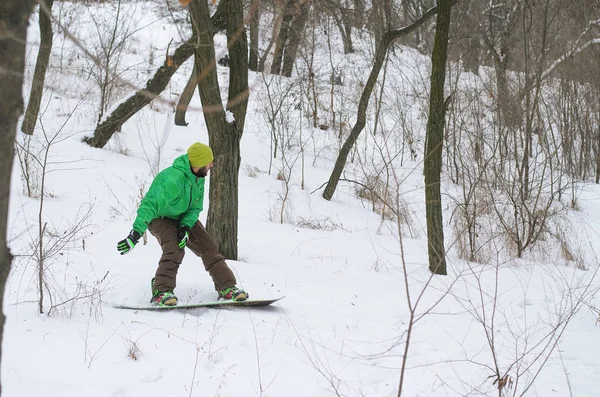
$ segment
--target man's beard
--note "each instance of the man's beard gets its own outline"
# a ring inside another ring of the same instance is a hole
[[[196,172],[195,173],[192,169],[192,172],[195,176],[203,178],[207,176],[208,175],[208,171],[207,167],[202,167]]]

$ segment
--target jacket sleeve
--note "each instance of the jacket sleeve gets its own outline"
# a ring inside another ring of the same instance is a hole
[[[192,228],[198,219],[199,215],[203,208],[204,188],[204,184],[202,184],[199,190],[199,196],[195,198],[195,199],[185,213],[183,213],[180,219],[180,226],[186,226]]]
[[[136,218],[133,225],[133,229],[142,235],[147,229],[150,222],[157,217],[161,210],[165,208],[170,200],[169,193],[178,191],[176,184],[172,182],[169,178],[161,178],[160,176],[155,179],[150,188],[142,200],[138,209]]]

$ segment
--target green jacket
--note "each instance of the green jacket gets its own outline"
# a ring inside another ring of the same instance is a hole
[[[198,219],[199,215],[203,208],[205,178],[195,176],[191,170],[187,154],[175,159],[173,165],[160,172],[153,181],[148,191],[142,200],[137,212],[137,216],[133,225],[133,229],[142,235],[146,230],[153,219],[165,217],[180,220],[178,225],[192,227]]]

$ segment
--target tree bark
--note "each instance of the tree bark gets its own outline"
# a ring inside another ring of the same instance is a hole
[[[0,91],[2,95],[2,101],[0,101],[0,359],[1,361],[4,325],[6,320],[3,310],[3,304],[6,284],[12,262],[12,256],[8,247],[7,234],[8,212],[9,205],[11,176],[14,156],[14,141],[16,133],[18,120],[23,112],[23,100],[22,93],[25,63],[25,54],[28,22],[34,6],[35,0],[2,0],[0,4]],[[0,384],[0,396],[2,390]]]
[[[238,205],[238,184],[240,160],[240,149],[239,145],[244,126],[248,97],[248,67],[247,40],[244,27],[243,7],[242,0],[231,0],[227,20],[227,30],[230,65],[230,79],[227,108],[235,119],[229,122],[222,104],[216,66],[213,37],[204,27],[208,25],[209,11],[206,0],[193,0],[190,7],[193,22],[198,32],[198,46],[196,50],[196,66],[198,73],[198,88],[209,136],[209,143],[213,150],[215,158],[215,165],[210,174],[209,208],[207,220],[207,229],[219,246],[222,254],[229,259],[237,259]]]
[[[353,47],[352,34],[352,28],[354,24],[350,17],[351,11],[344,8],[341,13],[342,23],[344,27],[344,33],[342,36],[343,42],[344,54],[349,54],[355,52]]]
[[[352,30],[353,22],[348,15],[352,12],[342,7],[339,7],[340,16],[337,15],[338,9],[333,9],[331,13],[334,20],[342,38],[344,54],[354,53],[352,38]]]
[[[323,197],[327,200],[331,200],[336,189],[340,177],[346,164],[348,155],[363,129],[366,123],[366,113],[369,100],[388,51],[389,47],[393,40],[412,32],[424,23],[438,11],[436,5],[424,13],[420,18],[407,27],[397,30],[387,32],[382,38],[378,46],[372,70],[368,78],[360,98],[357,113],[357,120],[351,131],[351,133],[342,146],[326,187],[323,193]]]
[[[186,121],[186,113],[196,88],[197,84],[197,70],[195,64],[187,83],[183,90],[181,94],[176,108],[175,117],[175,125],[180,126],[187,126],[188,124]]]
[[[440,183],[442,163],[442,154],[446,105],[444,99],[444,90],[450,21],[453,0],[438,0],[438,10],[434,43],[432,57],[432,65],[430,95],[430,105],[426,136],[426,150],[424,162],[425,186],[426,217],[428,240],[428,246],[429,268],[432,273],[442,275],[447,275],[445,255]]]
[[[195,43],[197,39],[193,37],[178,47],[173,56],[167,56],[164,63],[147,83],[145,88],[138,91],[123,102],[102,122],[97,125],[93,137],[88,137],[84,138],[84,142],[88,143],[91,147],[101,148],[106,145],[114,133],[120,130],[123,124],[127,121],[140,110],[161,94],[167,86],[171,78],[181,65],[194,54]],[[226,6],[230,0],[221,0],[215,13],[208,21],[207,26],[211,26],[211,36],[225,28],[225,23],[227,11]]]
[[[51,18],[51,11],[54,0],[40,0],[39,17],[40,39],[40,45],[37,58],[29,100],[21,128],[22,132],[28,135],[33,135],[34,130],[37,122],[45,81],[45,77],[49,62],[53,38]]]
[[[261,14],[260,13],[260,0],[252,0],[250,8],[250,44],[249,65],[249,69],[253,71],[258,71],[259,53],[258,47],[259,43],[259,27]]]
[[[282,69],[282,75],[290,77],[292,72],[298,48],[304,34],[306,23],[311,5],[311,0],[306,0],[301,4],[299,13],[297,15],[293,20],[289,34],[289,38],[284,57]]]
[[[296,7],[296,0],[288,0],[283,9],[283,15],[279,32],[278,37],[276,41],[274,54],[270,72],[273,74],[280,74],[284,52],[287,44],[292,21],[293,20]]]
[[[266,62],[269,54],[278,34],[281,25],[282,17],[282,12],[278,12],[276,17],[273,26],[270,39],[267,47],[260,59],[258,67],[258,72],[264,72]]]
[[[363,0],[353,0],[354,8],[354,15],[352,19],[355,26],[360,29],[364,26],[364,22],[366,17],[365,10],[365,1]]]

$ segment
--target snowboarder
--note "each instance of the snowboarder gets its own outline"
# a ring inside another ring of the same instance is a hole
[[[117,243],[117,248],[121,255],[129,253],[135,246],[147,228],[161,245],[162,253],[155,276],[151,281],[152,293],[151,304],[161,306],[173,306],[177,304],[177,298],[174,293],[178,268],[183,260],[186,246],[196,255],[200,257],[213,280],[219,299],[228,299],[241,302],[248,298],[248,294],[236,286],[235,276],[226,263],[215,242],[198,219],[199,215],[203,208],[205,178],[212,167],[214,158],[211,148],[204,144],[197,142],[188,147],[187,153],[176,158],[172,166],[165,169],[157,175],[139,206],[133,228],[127,237]]]

